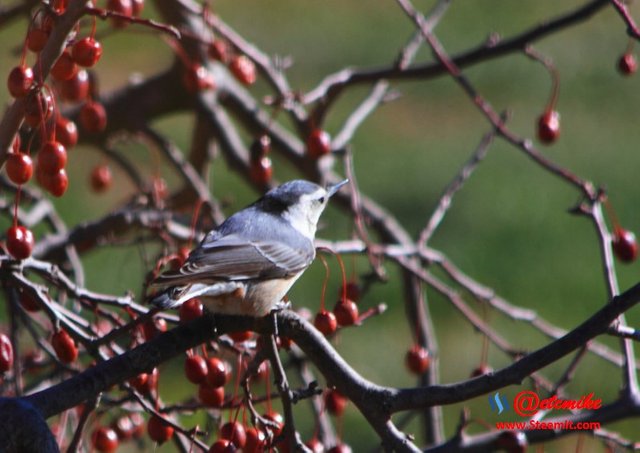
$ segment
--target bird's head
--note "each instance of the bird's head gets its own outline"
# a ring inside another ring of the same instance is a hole
[[[303,180],[293,180],[283,184],[265,194],[258,204],[261,209],[280,215],[297,230],[302,234],[312,240],[314,238],[319,218],[326,206],[330,197],[349,181],[347,179],[334,185],[330,185],[326,189],[314,183]]]

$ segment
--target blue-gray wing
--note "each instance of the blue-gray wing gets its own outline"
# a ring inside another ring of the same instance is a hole
[[[302,271],[311,264],[315,256],[315,250],[313,242],[297,243],[295,248],[279,241],[249,241],[234,234],[223,236],[213,234],[206,238],[197,248],[192,251],[184,265],[176,272],[171,272],[163,274],[157,278],[153,285],[169,286],[197,282],[217,281],[221,280],[234,281],[258,278],[281,278],[294,275]]]

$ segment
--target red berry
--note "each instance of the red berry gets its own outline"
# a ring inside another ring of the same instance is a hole
[[[242,452],[247,453],[260,453],[264,452],[267,442],[266,437],[263,431],[255,427],[251,427],[246,429],[246,442]]]
[[[34,237],[31,231],[23,226],[11,226],[6,232],[6,245],[9,253],[16,259],[24,259],[30,257],[34,244]]]
[[[188,300],[181,305],[179,309],[179,317],[181,322],[185,323],[198,318],[202,316],[203,312],[203,306],[201,301],[197,297],[192,299]]]
[[[329,389],[324,395],[324,401],[326,410],[332,415],[339,416],[343,414],[346,407],[349,399],[335,389]]]
[[[174,432],[174,428],[168,424],[161,418],[155,415],[153,415],[149,420],[147,426],[147,430],[148,434],[151,439],[159,444],[161,444],[171,439]]]
[[[104,164],[95,167],[92,171],[90,177],[90,181],[93,191],[98,192],[104,192],[111,186],[112,182],[112,174],[109,166]]]
[[[560,133],[560,116],[558,112],[554,110],[548,110],[538,118],[538,137],[541,142],[545,144],[550,144],[556,141]]]
[[[57,86],[58,86],[60,92],[60,96],[65,100],[69,102],[78,102],[86,99],[89,93],[89,89],[90,85],[89,80],[89,73],[83,69],[78,71],[76,75],[70,79],[65,81],[59,82]]]
[[[144,8],[144,0],[132,0],[132,12],[133,16],[139,16]]]
[[[120,441],[125,441],[130,439],[133,437],[134,427],[133,423],[131,419],[128,415],[123,415],[116,420],[111,423],[111,427],[116,433]]]
[[[66,10],[68,6],[69,0],[51,0],[50,2],[50,6],[57,14],[61,14]]]
[[[257,381],[263,380],[261,381],[263,381],[267,379],[269,372],[269,366],[267,361],[263,361],[258,367],[256,374],[255,374],[251,377]]]
[[[55,62],[51,69],[51,74],[54,78],[58,80],[65,81],[70,79],[74,77],[77,73],[79,69],[77,65],[71,55],[70,51],[66,49]]]
[[[27,182],[31,179],[33,172],[33,163],[30,156],[21,152],[12,152],[7,155],[6,169],[9,179],[14,183],[19,185]]]
[[[326,452],[328,453],[352,453],[352,450],[350,446],[344,443],[340,443],[335,446],[331,448]]]
[[[89,101],[84,104],[81,109],[79,115],[80,124],[87,132],[94,133],[99,133],[105,130],[107,123],[107,115],[104,107],[100,102]]]
[[[143,330],[143,334],[146,340],[148,341],[154,338],[161,333],[167,331],[167,326],[166,321],[162,318],[157,317],[153,317],[142,325]]]
[[[224,424],[220,429],[220,436],[222,439],[226,439],[230,441],[234,444],[236,448],[243,448],[245,445],[247,440],[245,427],[240,423],[236,421],[232,421]]]
[[[29,29],[27,36],[27,45],[28,49],[34,52],[40,52],[45,46],[49,38],[50,32],[46,30],[40,26],[34,26]]]
[[[359,317],[358,306],[351,300],[347,299],[345,300],[341,300],[337,302],[333,310],[338,324],[341,326],[349,326],[354,324],[358,321]]]
[[[20,295],[19,301],[21,305],[26,311],[31,312],[36,312],[41,310],[41,307],[37,300],[29,294],[23,291]]]
[[[28,94],[32,87],[34,82],[34,75],[33,71],[30,67],[22,66],[14,67],[9,74],[7,83],[10,94],[15,98],[19,98],[24,97]]]
[[[243,55],[236,55],[232,60],[229,67],[233,75],[242,83],[247,86],[255,83],[256,79],[256,69],[254,63],[247,57]]]
[[[229,59],[229,52],[228,47],[225,41],[218,39],[211,42],[208,47],[208,54],[210,58],[214,59],[226,64]]]
[[[621,74],[626,75],[626,76],[631,75],[637,71],[638,67],[638,63],[636,58],[634,54],[630,53],[624,53],[620,58],[617,65],[619,70]]]
[[[67,190],[69,182],[65,169],[61,169],[51,174],[43,172],[37,169],[36,174],[39,183],[51,194],[56,197],[61,197]]]
[[[102,45],[92,37],[86,37],[73,44],[71,55],[77,64],[84,67],[93,67],[98,61],[102,54]]]
[[[284,427],[284,420],[283,416],[279,413],[275,411],[271,411],[263,414],[263,418],[269,420],[278,426],[274,428],[270,427],[266,428],[271,431],[274,438],[279,436],[282,432]]]
[[[635,235],[633,232],[620,228],[615,228],[612,244],[613,250],[617,258],[621,261],[627,263],[634,262],[638,255],[638,246]]]
[[[323,310],[316,314],[314,321],[314,326],[321,332],[326,336],[330,335],[336,331],[337,327],[337,321],[335,315],[331,312]]]
[[[253,182],[258,185],[263,186],[267,184],[271,181],[273,173],[271,158],[267,157],[263,157],[255,161],[253,158],[250,162],[250,177]]]
[[[212,357],[206,360],[208,371],[206,381],[210,386],[215,387],[222,387],[226,384],[227,380],[227,367],[224,361],[216,357]]]
[[[78,356],[78,350],[75,342],[67,332],[66,330],[62,329],[54,333],[51,342],[52,347],[55,351],[58,358],[61,362],[68,364],[74,362]]]
[[[205,383],[199,384],[198,393],[198,397],[201,402],[205,405],[211,407],[219,408],[223,406],[225,396],[223,387],[213,387]]]
[[[428,351],[419,345],[415,343],[407,352],[405,358],[407,368],[413,373],[417,375],[423,374],[428,368],[430,360]]]
[[[39,170],[49,174],[52,174],[65,167],[67,160],[67,153],[65,147],[60,143],[56,141],[47,141],[42,147],[38,155],[37,163]]]
[[[43,120],[46,121],[52,116],[54,109],[53,99],[50,93],[46,91],[47,92],[35,93],[28,97],[25,106],[25,120],[27,124],[34,128],[38,126]]]
[[[55,123],[55,136],[57,141],[61,143],[64,147],[68,149],[73,148],[77,144],[78,138],[78,132],[76,124],[72,121],[66,118],[61,115],[57,115]]]
[[[13,347],[11,342],[9,338],[4,334],[0,334],[0,374],[4,373],[12,369],[13,365]]]
[[[185,71],[183,78],[183,82],[187,90],[191,93],[197,93],[197,92],[215,88],[215,84],[212,76],[206,68],[198,64],[191,64]]]
[[[140,373],[140,374],[129,380],[129,384],[136,390],[141,393],[148,393],[146,392],[148,389],[147,384],[149,380],[149,375],[146,373]]]
[[[114,452],[118,447],[119,441],[117,433],[113,429],[109,427],[99,427],[93,431],[92,438],[92,443],[94,448],[99,452]]]
[[[495,445],[498,449],[506,451],[510,453],[515,453],[526,452],[528,443],[525,433],[518,431],[502,431],[498,436],[495,441]]]
[[[235,453],[236,449],[235,445],[230,440],[224,439],[219,439],[209,448],[208,453]]]
[[[55,16],[46,12],[42,11],[41,12],[36,21],[29,29],[27,37],[27,47],[34,52],[40,52],[45,47],[54,25],[55,21]]]
[[[313,129],[307,139],[306,144],[307,153],[311,158],[316,159],[328,154],[331,152],[331,138],[329,134],[325,131],[321,129]]]
[[[133,15],[133,5],[131,0],[108,0],[107,5],[107,9],[123,15],[129,17]],[[122,28],[128,26],[128,21],[123,18],[119,18],[111,17],[111,23],[114,28]]]
[[[145,426],[145,421],[142,415],[137,412],[135,412],[128,415],[124,415],[120,417],[111,424],[112,427],[116,432],[120,441],[125,441],[135,437],[140,437],[144,434]]]
[[[135,413],[131,413],[129,417],[132,423],[133,427],[133,432],[132,434],[134,438],[139,438],[144,434],[145,428],[145,420],[143,416],[137,412],[133,412]]]
[[[130,380],[129,384],[133,387],[139,392],[145,395],[154,395],[157,391],[158,386],[159,372],[157,368],[155,368],[149,373],[142,373],[135,377]]]
[[[206,361],[202,356],[196,355],[188,357],[185,361],[184,369],[185,375],[189,381],[195,384],[199,384],[203,383],[206,379],[208,373],[208,369]]]

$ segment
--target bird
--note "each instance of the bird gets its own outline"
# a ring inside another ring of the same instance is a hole
[[[207,233],[199,245],[190,252],[183,265],[176,271],[168,271],[158,276],[149,286],[154,292],[150,297],[151,304],[162,309],[177,308],[189,299],[198,298],[210,312],[222,314],[262,317],[281,307],[283,298],[294,283],[316,258],[314,240],[319,219],[329,200],[348,180],[324,188],[307,180],[292,180],[272,189],[252,204],[230,216],[216,228]]]

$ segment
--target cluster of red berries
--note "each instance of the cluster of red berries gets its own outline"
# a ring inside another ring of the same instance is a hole
[[[84,102],[80,110],[79,117],[82,128],[89,133],[101,133],[107,126],[107,116],[103,105],[91,99],[91,82],[87,68],[93,67],[99,60],[102,54],[102,45],[93,37],[94,29],[91,35],[71,42],[53,64],[50,73],[54,83],[54,90],[47,86],[42,79],[37,80],[32,68],[26,65],[24,54],[21,63],[10,71],[7,82],[9,93],[16,99],[24,99],[24,122],[32,129],[41,129],[43,138],[40,145],[35,166],[28,149],[22,151],[20,136],[16,136],[10,152],[7,157],[6,170],[8,178],[18,186],[29,182],[34,174],[38,183],[53,196],[60,197],[66,192],[69,183],[66,171],[67,151],[78,143],[78,129],[75,123],[56,111],[54,93],[63,102]],[[41,52],[46,46],[58,16],[64,12],[69,4],[67,0],[51,0],[49,10],[41,9],[36,12],[28,31],[26,39],[26,48],[35,53]],[[34,245],[34,239],[31,231],[16,223],[6,231],[6,245],[10,254],[17,259],[24,259],[30,256]],[[143,6],[143,0],[108,0],[108,8],[120,14],[130,16],[139,14]],[[91,175],[91,186],[97,192],[106,190],[111,184],[111,174],[107,166],[102,165],[95,168]]]
[[[236,79],[246,86],[254,84],[257,79],[257,73],[255,65],[251,59],[245,55],[239,54],[232,54],[226,42],[220,39],[215,39],[208,44],[208,53],[209,57],[227,65],[230,71]]]
[[[208,44],[207,53],[210,58],[221,62],[227,65],[234,77],[243,84],[249,86],[256,82],[257,76],[255,65],[251,59],[244,55],[238,54],[232,55],[225,41],[219,39],[215,39]],[[215,80],[207,68],[198,62],[190,62],[186,55],[182,55],[181,51],[177,50],[185,63],[185,70],[183,76],[183,82],[186,89],[191,93],[195,93],[216,88]]]
[[[558,138],[560,134],[560,114],[553,108],[556,101],[558,87],[554,86],[554,95],[552,99],[542,115],[537,118],[537,136],[541,143],[548,144],[554,143]],[[629,76],[635,73],[638,68],[638,62],[636,56],[629,50],[621,55],[617,62],[617,68],[622,75]],[[557,85],[557,79],[554,79],[554,85]]]
[[[356,303],[360,297],[358,285],[353,282],[347,283],[343,294],[336,303],[332,311],[321,308],[314,318],[314,326],[327,337],[332,334],[337,330],[338,326],[343,327],[351,326],[357,324],[360,319],[358,307]]]
[[[113,421],[110,426],[96,426],[93,431],[91,437],[91,442],[93,447],[97,452],[104,453],[108,453],[115,452],[122,442],[141,437],[144,433],[145,429],[145,421],[143,416],[137,412],[124,415]],[[161,431],[155,432],[153,434],[162,435]]]
[[[102,453],[111,453],[117,451],[120,443],[139,438],[144,434],[145,428],[145,421],[143,416],[138,412],[131,412],[133,413],[123,415],[113,421],[110,426],[103,426],[99,425],[94,428],[91,435],[91,443],[95,451]]]

